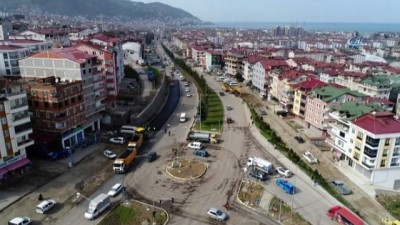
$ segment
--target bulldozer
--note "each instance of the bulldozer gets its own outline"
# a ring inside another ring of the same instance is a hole
[[[398,220],[390,220],[387,218],[383,218],[381,224],[384,225],[400,225],[400,221]]]

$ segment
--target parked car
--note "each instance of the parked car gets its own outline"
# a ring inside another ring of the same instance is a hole
[[[119,144],[124,144],[125,142],[125,138],[123,137],[112,137],[114,138],[110,138],[109,141],[110,143]]]
[[[248,174],[252,177],[255,178],[260,181],[266,181],[267,179],[267,175],[266,173],[259,170],[253,170]]]
[[[278,173],[279,174],[287,178],[291,176],[292,176],[292,175],[291,171],[284,167],[276,167],[276,169]]]
[[[112,197],[113,197],[119,194],[123,189],[124,188],[122,184],[120,183],[116,183],[107,194],[108,195]]]
[[[191,97],[192,95],[189,91],[187,94],[186,92],[186,97]]]
[[[210,156],[207,150],[202,149],[198,149],[194,151],[193,150],[193,154],[198,156],[205,157],[206,157]]]
[[[190,92],[190,90],[187,86],[185,89],[185,92]]]
[[[234,122],[232,118],[231,117],[227,117],[226,122],[229,123],[233,123]]]
[[[267,115],[266,111],[265,111],[261,109],[258,111],[260,113],[258,114],[262,116]]]
[[[316,157],[315,158],[311,152],[306,151],[303,155],[302,155],[305,160],[309,163],[312,164],[316,164],[318,163],[318,159]]]
[[[223,92],[219,92],[220,97],[221,96],[225,96],[225,93]]]
[[[150,162],[154,162],[152,161],[156,160],[157,156],[156,152],[150,152],[147,157],[147,161]]]
[[[188,148],[197,149],[202,149],[203,147],[202,143],[200,142],[192,142],[188,144]]]
[[[112,159],[116,158],[116,154],[110,150],[105,150],[103,153],[105,157]]]
[[[297,142],[301,144],[301,143],[305,143],[305,141],[302,137],[298,136],[293,137],[297,140]]]
[[[232,107],[228,105],[227,107],[226,105],[226,109],[229,110],[233,110],[233,108]]]
[[[212,208],[208,209],[207,213],[210,218],[215,219],[221,221],[225,221],[228,217],[226,213],[216,208]]]
[[[41,202],[41,203],[36,206],[36,212],[41,214],[45,214],[47,212],[57,204],[57,202],[55,200],[51,199],[47,200],[45,200]]]
[[[13,220],[8,221],[8,225],[30,225],[32,222],[30,218],[28,217],[16,217],[12,219]]]
[[[335,180],[331,182],[331,184],[339,194],[343,195],[347,195],[351,194],[351,191],[349,187],[345,185],[342,181],[336,180]]]
[[[184,86],[190,86],[189,82],[186,82],[185,81]]]

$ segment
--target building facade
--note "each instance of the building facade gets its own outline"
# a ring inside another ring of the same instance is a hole
[[[26,93],[23,90],[20,84],[1,78],[0,81],[0,119],[1,123],[0,142],[0,180],[3,181],[9,176],[15,173],[23,173],[29,165],[31,163],[27,157],[26,148],[34,144],[34,141],[28,137],[33,132],[28,107],[28,102]]]

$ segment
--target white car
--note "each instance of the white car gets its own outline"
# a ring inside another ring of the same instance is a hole
[[[201,142],[192,142],[188,144],[188,147],[194,149],[202,149],[202,147],[203,147]]]
[[[185,81],[184,86],[190,86],[189,82],[186,82]]]
[[[36,212],[42,214],[44,214],[56,205],[58,203],[55,200],[51,199],[47,200],[45,200],[41,202],[41,203],[36,206]]]
[[[185,92],[190,92],[190,90],[187,86],[185,89]]]
[[[113,197],[119,194],[123,189],[124,188],[122,184],[118,183],[116,183],[107,194],[108,195],[112,197]]]
[[[207,215],[208,214],[210,218],[215,219],[220,221],[224,221],[228,218],[227,214],[216,208],[211,208],[207,211]]]
[[[32,223],[30,218],[28,217],[16,217],[14,218],[7,223],[10,225],[28,225]]]
[[[287,178],[292,176],[292,175],[291,171],[286,168],[282,167],[277,167],[276,169],[279,174]]]
[[[116,154],[110,150],[105,150],[103,153],[105,157],[112,159],[116,158]]]
[[[110,143],[119,144],[124,144],[125,142],[125,138],[123,137],[112,137],[114,138],[110,138],[109,141]]]
[[[192,95],[189,91],[187,94],[186,92],[186,97],[191,97]]]

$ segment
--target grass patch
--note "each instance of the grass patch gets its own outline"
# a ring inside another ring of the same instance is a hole
[[[242,202],[251,207],[258,207],[262,197],[264,189],[262,185],[259,184],[249,180],[247,180],[243,182],[239,191],[238,197]]]
[[[153,219],[152,216],[153,207],[141,204],[135,201],[130,201],[129,204],[121,204],[116,207],[101,220],[97,225],[140,225],[146,220],[150,225]],[[161,225],[165,223],[167,216],[163,211],[156,210],[156,212],[154,220],[157,225]]]
[[[292,212],[291,208],[283,201],[277,197],[273,197],[271,201],[270,200],[269,210],[270,214],[273,218],[278,220],[280,218],[282,222],[282,224],[286,225],[290,225],[294,224],[299,225],[311,225],[311,223],[310,223],[303,218],[300,214],[296,212]]]
[[[377,201],[395,218],[400,220],[400,195],[387,195],[379,194],[381,195],[377,195]]]
[[[201,121],[201,128],[200,125],[200,121],[197,121],[195,125],[195,129],[199,130],[212,131],[219,130],[220,132],[222,125],[223,127],[224,109],[222,103],[220,99],[216,93],[212,91],[209,91],[208,96],[208,98],[207,117]]]

